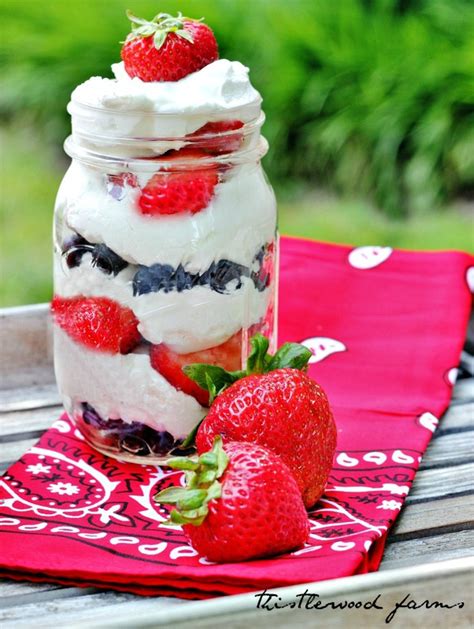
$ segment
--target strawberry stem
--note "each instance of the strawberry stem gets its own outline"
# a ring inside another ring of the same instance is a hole
[[[185,29],[185,23],[191,21],[201,21],[204,19],[196,20],[191,18],[185,17],[179,12],[177,18],[166,13],[159,13],[150,21],[135,16],[131,11],[127,10],[126,14],[132,25],[132,29],[126,41],[129,41],[138,37],[148,37],[153,36],[154,47],[158,50],[163,46],[169,33],[173,33],[192,44],[194,41],[191,31]]]
[[[170,512],[170,517],[166,524],[191,524],[198,527],[203,522],[208,513],[208,504],[211,500],[220,498],[222,487],[218,480],[225,473],[229,460],[223,449],[221,436],[216,436],[212,450],[204,453],[196,460],[179,457],[168,460],[165,464],[174,469],[180,469],[185,471],[186,487],[170,487],[154,496],[154,501],[160,504],[173,504],[177,507]]]
[[[284,343],[274,355],[268,354],[269,340],[261,334],[255,334],[250,341],[251,351],[247,359],[246,369],[244,370],[230,372],[218,366],[201,363],[196,363],[183,367],[184,373],[201,387],[210,393],[210,404],[221,393],[236,381],[249,375],[266,373],[277,369],[288,368],[306,370],[312,354],[310,350],[298,343]],[[182,445],[190,445],[189,434]]]

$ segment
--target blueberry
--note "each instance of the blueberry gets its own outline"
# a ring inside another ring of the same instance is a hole
[[[169,432],[165,431],[153,431],[153,438],[148,442],[150,443],[152,452],[156,454],[166,454],[173,448],[174,444],[174,437]]]
[[[210,285],[211,281],[211,276],[212,278],[216,266],[214,262],[211,265],[205,272],[198,276],[198,282],[200,286]]]
[[[175,441],[173,435],[167,431],[158,431],[145,424],[137,421],[129,422],[125,422],[121,419],[103,419],[90,404],[84,402],[82,405],[82,416],[85,423],[94,428],[105,431],[109,437],[116,437],[117,441],[117,447],[123,451],[138,456],[147,456],[151,454],[162,455],[166,454],[175,447],[179,446],[182,440]],[[184,451],[180,454],[185,455]]]
[[[258,262],[260,267],[262,265],[265,253],[265,246],[262,246],[261,248],[256,255],[254,259],[254,261]]]
[[[146,294],[152,292],[152,275],[149,268],[145,266],[140,265],[138,270],[134,276],[133,281],[133,292],[134,296],[139,295]]]
[[[108,274],[112,274],[115,276],[121,271],[128,266],[128,263],[112,250],[104,244],[96,244],[93,249],[92,256],[92,264]]]
[[[150,449],[147,443],[142,438],[135,435],[128,435],[119,440],[119,446],[121,450],[127,452],[136,456],[146,456],[150,454]]]
[[[102,419],[100,416],[90,404],[84,402],[81,404],[82,408],[82,416],[85,423],[94,427],[104,429],[107,425],[107,420]]]
[[[171,265],[155,264],[149,267],[140,265],[138,270],[133,279],[133,293],[135,296],[145,294],[152,292],[157,292],[161,290],[168,292],[173,289],[175,284],[173,276],[175,271]]]
[[[174,284],[178,292],[182,292],[184,290],[192,288],[195,278],[193,274],[186,272],[180,263],[174,274]]]
[[[181,445],[185,439],[181,438],[175,441],[173,449],[169,453],[170,455],[175,456],[187,456],[196,453],[196,446],[189,446],[186,448],[182,448]]]
[[[220,293],[225,293],[228,284],[236,280],[237,282],[235,289],[241,288],[242,284],[241,279],[243,275],[248,275],[248,269],[244,266],[224,259],[219,261],[215,266],[210,278],[210,288]]]
[[[80,235],[76,234],[64,242],[63,247],[63,252],[68,268],[71,268],[79,266],[85,253],[93,251],[93,245]]]

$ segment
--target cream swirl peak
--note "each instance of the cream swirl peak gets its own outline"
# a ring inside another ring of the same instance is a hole
[[[225,112],[229,110],[254,105],[260,106],[262,98],[249,81],[248,68],[239,62],[220,59],[189,75],[179,81],[167,82],[144,82],[137,77],[131,78],[125,70],[123,62],[111,65],[116,79],[97,77],[92,77],[74,89],[71,98],[72,102],[88,105],[93,107],[127,111],[189,114],[198,113],[215,114],[220,111]]]
[[[121,145],[122,140],[143,138],[145,146],[150,152],[160,154],[167,150],[181,148],[179,142],[160,144],[148,140],[160,138],[181,138],[194,132],[210,121],[237,119],[245,123],[257,120],[261,112],[262,97],[250,82],[247,68],[239,62],[220,59],[178,81],[168,82],[146,82],[136,77],[129,77],[122,63],[113,64],[112,68],[116,78],[91,77],[73,91],[68,108],[72,118],[72,134],[81,145],[97,145],[97,141],[106,138],[113,154],[128,154],[127,145]]]

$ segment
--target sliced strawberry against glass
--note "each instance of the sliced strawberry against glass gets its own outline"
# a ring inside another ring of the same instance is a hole
[[[243,133],[235,133],[245,125],[241,120],[222,120],[206,123],[205,125],[186,137],[192,140],[200,149],[212,154],[223,154],[237,151],[241,147],[244,137]]]
[[[209,158],[205,152],[195,149],[183,149],[160,159],[170,162],[170,168],[160,171],[153,175],[142,190],[138,200],[138,208],[142,214],[151,216],[187,213],[194,214],[206,208],[214,194],[214,190],[219,181],[217,165],[207,163],[200,168],[198,159]],[[184,159],[188,161],[187,167],[179,169],[179,164],[173,171],[173,161],[179,161]],[[196,160],[191,168],[191,160]]]
[[[132,310],[106,297],[82,297],[64,298],[56,295],[52,301],[51,308],[54,320],[72,339],[88,348],[109,353],[117,353],[126,354],[133,350],[140,342],[141,336],[138,330],[138,321]]]
[[[174,352],[165,344],[154,345],[151,349],[150,356],[152,366],[176,388],[193,397],[203,406],[209,406],[209,392],[203,389],[183,372],[184,366],[196,363],[212,365],[216,365],[228,371],[235,371],[241,369],[242,332],[240,331],[223,343],[214,347],[196,352],[181,354]]]
[[[107,181],[106,185],[108,194],[118,201],[122,200],[126,194],[127,188],[138,188],[138,180],[136,175],[130,172],[122,172],[117,174],[111,174],[107,175]]]

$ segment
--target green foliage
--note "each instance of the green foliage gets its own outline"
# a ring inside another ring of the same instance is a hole
[[[52,257],[51,229],[54,198],[67,164],[38,134],[34,128],[11,126],[7,129],[0,129],[0,142],[8,159],[3,159],[0,207],[0,219],[3,236],[0,247],[1,273],[0,307],[47,301],[52,297]],[[423,249],[473,249],[472,226],[467,213],[448,209],[441,213],[432,212],[425,216],[416,216],[404,221],[391,219],[380,214],[364,201],[344,198],[338,199],[313,193],[305,195],[297,186],[285,184],[278,188],[280,225],[282,233],[359,246],[375,244],[402,248]]]
[[[237,59],[250,66],[252,80],[264,96],[267,119],[265,131],[273,147],[266,163],[272,177],[301,178],[344,192],[368,196],[389,215],[397,216],[430,210],[456,194],[471,190],[474,185],[474,2],[467,0],[194,0],[3,0],[1,16],[2,30],[0,58],[4,68],[0,81],[0,117],[9,120],[22,116],[40,126],[46,138],[58,146],[70,128],[65,109],[71,89],[92,75],[110,76],[110,63],[119,59],[119,41],[124,39],[130,27],[124,11],[129,7],[135,14],[151,19],[158,11],[181,12],[196,18],[204,15],[217,34],[222,57]]]

